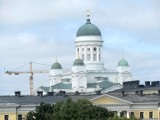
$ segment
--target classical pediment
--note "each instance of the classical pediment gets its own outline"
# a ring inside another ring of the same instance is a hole
[[[127,104],[131,103],[131,102],[118,98],[110,95],[104,94],[106,95],[99,96],[92,99],[91,100],[92,103],[95,104]]]

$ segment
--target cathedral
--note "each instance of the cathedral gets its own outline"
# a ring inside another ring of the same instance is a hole
[[[76,34],[75,46],[76,48],[76,58],[74,62],[71,70],[66,72],[58,61],[55,62],[51,67],[49,78],[49,87],[44,87],[42,86],[38,89],[40,90],[47,94],[47,92],[53,92],[57,93],[61,92],[65,92],[65,94],[87,94],[105,93],[113,90],[122,88],[122,83],[128,81],[132,81],[132,75],[129,64],[128,63],[123,56],[115,66],[117,66],[116,70],[112,70],[104,68],[104,63],[102,58],[103,41],[100,29],[95,25],[91,22],[89,13],[87,16],[86,23],[79,28]]]

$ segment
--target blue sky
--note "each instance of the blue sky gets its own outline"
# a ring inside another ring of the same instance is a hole
[[[91,22],[98,26],[101,31],[104,40],[103,53],[103,59],[106,68],[115,69],[119,60],[123,53],[125,58],[127,59],[131,67],[133,75],[133,79],[137,80],[141,80],[141,82],[148,80],[152,81],[155,80],[160,80],[160,13],[160,0],[86,0],[82,1],[74,0],[25,0],[0,0],[0,56],[1,54],[0,61],[0,95],[6,94],[9,95],[13,94],[15,90],[21,90],[23,94],[29,94],[29,75],[9,76],[9,75],[4,74],[4,66],[6,70],[13,70],[24,64],[28,63],[31,61],[50,65],[55,61],[55,57],[58,57],[58,61],[62,64],[63,68],[71,68],[75,57],[75,46],[74,42],[76,37],[76,33],[79,27],[85,23],[85,12],[88,8],[91,12]],[[34,77],[34,87],[35,89],[42,84],[47,86],[49,82],[48,78],[49,78],[48,74],[36,74]],[[50,69],[50,66],[42,66],[34,65],[32,69],[39,70]],[[23,71],[27,71],[30,69],[26,66],[18,70]]]

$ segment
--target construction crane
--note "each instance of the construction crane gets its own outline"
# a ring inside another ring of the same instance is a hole
[[[26,74],[30,74],[29,80],[30,88],[30,95],[33,95],[33,74],[40,73],[49,73],[49,70],[35,71],[32,70],[32,64],[33,62],[28,63],[30,64],[30,70],[28,71],[23,71],[25,72],[21,71],[6,71],[5,73],[9,75],[15,74],[13,75]],[[46,64],[42,64],[40,65],[44,65]],[[36,64],[41,64],[39,63],[38,63]],[[48,65],[47,65],[45,66],[50,66]]]

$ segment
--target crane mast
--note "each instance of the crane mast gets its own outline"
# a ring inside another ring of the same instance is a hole
[[[29,80],[30,88],[30,95],[33,95],[33,74],[38,73],[49,73],[49,71],[48,70],[44,71],[45,70],[41,71],[33,71],[32,66],[32,62],[29,63],[30,65],[29,64],[30,70],[25,72],[19,71],[14,72],[16,71],[6,71],[5,73],[9,75],[16,74],[14,75],[25,74],[30,74]]]
[[[33,75],[32,66],[32,62],[30,62],[30,70],[31,74],[29,79],[30,85],[30,95],[33,95]]]

